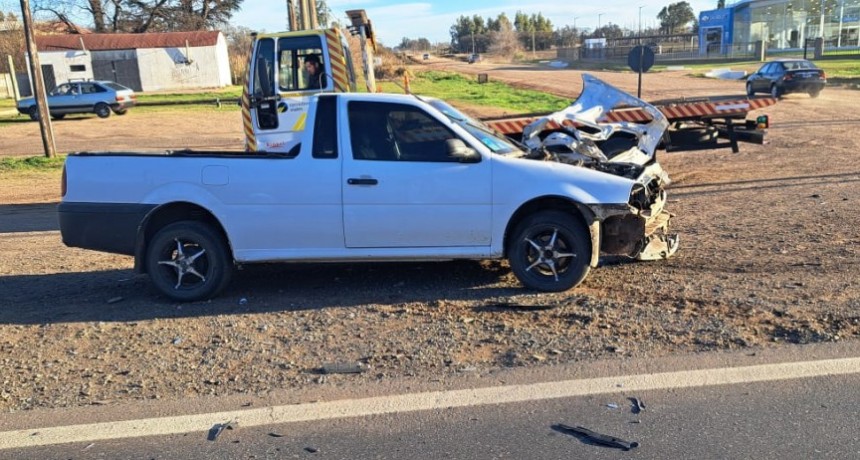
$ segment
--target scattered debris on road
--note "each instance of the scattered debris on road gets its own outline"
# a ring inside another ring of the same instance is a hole
[[[237,421],[231,420],[223,424],[216,424],[210,429],[208,433],[207,440],[212,441],[216,441],[225,429],[230,430],[235,429],[238,425]]]
[[[635,397],[630,397],[629,396],[628,401],[629,399],[632,405],[631,412],[635,414],[637,414],[644,411],[645,410],[645,406],[643,402],[637,398]]]
[[[346,363],[326,363],[320,368],[320,372],[324,374],[359,374],[364,372],[364,368],[360,364]]]
[[[597,444],[609,447],[622,449],[623,450],[628,451],[639,446],[638,442],[633,442],[627,441],[611,436],[595,432],[586,428],[579,426],[573,427],[562,424],[555,425],[562,430],[573,434],[580,439],[590,441]]]

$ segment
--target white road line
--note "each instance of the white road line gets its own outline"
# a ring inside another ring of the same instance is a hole
[[[330,419],[487,405],[513,403],[589,395],[762,382],[860,373],[860,358],[838,359],[661,373],[597,378],[447,391],[430,392],[302,404],[214,413],[19,430],[0,432],[0,450],[58,444],[209,431],[215,424],[237,421],[241,427],[247,427]]]

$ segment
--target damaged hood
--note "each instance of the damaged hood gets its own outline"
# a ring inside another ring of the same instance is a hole
[[[581,162],[624,163],[643,166],[652,160],[669,124],[665,116],[654,106],[614,87],[589,74],[583,74],[583,89],[579,97],[568,107],[539,119],[526,126],[523,132],[523,144],[533,151],[545,151],[558,156],[560,161],[567,163]],[[607,112],[625,108],[640,108],[650,115],[652,120],[646,124],[627,122],[602,122]],[[539,135],[550,128],[552,133],[544,137]]]

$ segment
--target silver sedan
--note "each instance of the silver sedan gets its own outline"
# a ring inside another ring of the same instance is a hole
[[[47,97],[48,107],[52,118],[61,119],[67,114],[74,113],[94,113],[101,118],[108,118],[112,112],[121,115],[125,114],[129,108],[135,105],[136,97],[133,90],[114,82],[108,81],[81,81],[61,84],[50,92]],[[39,112],[33,97],[20,100],[17,105],[18,112],[25,115],[29,115],[32,120],[39,120]]]

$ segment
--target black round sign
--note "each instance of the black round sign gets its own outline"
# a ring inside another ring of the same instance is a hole
[[[641,71],[646,72],[654,65],[655,57],[653,50],[647,46],[639,45],[632,49],[628,56],[628,64],[631,69],[636,72],[640,72],[640,63],[641,65]]]

